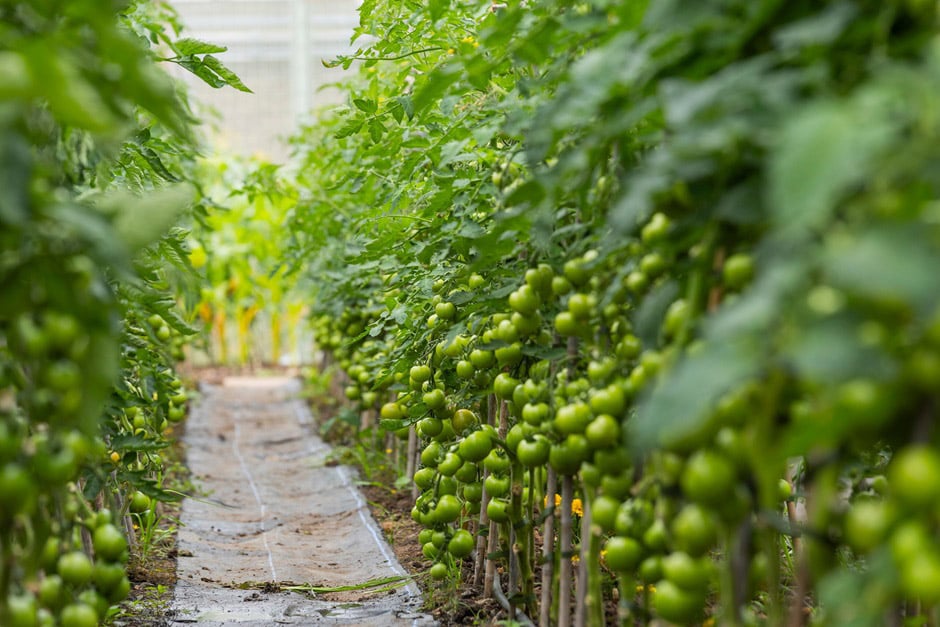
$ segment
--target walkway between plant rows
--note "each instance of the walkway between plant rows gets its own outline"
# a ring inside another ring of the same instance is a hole
[[[329,447],[315,434],[308,408],[298,397],[299,382],[285,378],[227,378],[222,385],[206,385],[187,422],[184,443],[195,489],[206,497],[184,500],[178,539],[178,581],[168,619],[170,625],[392,625],[425,626],[435,623],[420,611],[422,600],[416,585],[408,579],[376,525],[348,467],[325,465]]]

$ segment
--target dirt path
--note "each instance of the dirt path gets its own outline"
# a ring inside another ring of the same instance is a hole
[[[359,491],[354,487],[350,468],[323,464],[330,448],[315,435],[306,405],[297,398],[298,382],[284,378],[229,378],[221,385],[206,385],[188,420],[184,441],[195,487],[208,495],[205,500],[187,499],[183,504],[178,542],[178,580],[172,607],[171,624],[229,625],[327,624],[346,625],[430,625],[434,622],[420,613],[421,597],[415,584],[404,579],[405,573],[379,531]],[[292,591],[283,589],[294,584],[331,588],[343,586],[361,587],[350,591]],[[362,584],[385,580],[393,583],[362,589]]]

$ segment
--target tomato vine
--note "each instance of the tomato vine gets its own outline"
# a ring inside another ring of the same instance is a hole
[[[0,290],[4,293],[0,306],[0,622],[13,627],[41,624],[86,625],[105,620],[131,589],[125,570],[129,548],[138,549],[135,529],[154,524],[156,501],[178,500],[179,494],[167,489],[161,451],[169,445],[168,424],[183,419],[187,395],[173,369],[184,337],[194,334],[179,296],[194,288],[182,224],[206,210],[192,173],[198,145],[187,96],[158,64],[157,50],[207,80],[246,89],[213,55],[220,48],[180,36],[176,15],[165,2],[10,2],[0,8]]]
[[[603,596],[617,581],[622,621],[657,617],[681,624],[712,617],[724,624],[802,622],[878,624],[887,612],[936,617],[938,563],[936,514],[903,486],[921,475],[926,495],[938,484],[935,418],[940,365],[935,198],[936,14],[927,3],[733,1],[697,5],[675,2],[432,2],[420,6],[374,0],[362,3],[360,35],[372,40],[336,65],[361,67],[344,106],[296,135],[298,203],[288,227],[292,265],[310,281],[318,343],[334,355],[368,427],[378,409],[382,426],[411,442],[417,497],[413,516],[430,530],[423,540],[434,578],[455,584],[460,574],[446,543],[466,529],[479,538],[473,576],[531,618],[563,624],[600,622]],[[540,560],[531,541],[538,525],[548,548]],[[532,581],[543,566],[543,597],[536,600]],[[497,561],[508,575],[501,587],[493,580]],[[558,484],[560,517],[550,505]],[[583,517],[570,513],[577,497]]]

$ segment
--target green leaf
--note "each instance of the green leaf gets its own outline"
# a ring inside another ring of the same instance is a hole
[[[182,38],[175,41],[172,46],[177,53],[182,56],[201,54],[226,52],[228,48],[223,46],[206,42],[193,38]]]
[[[339,130],[335,132],[334,136],[339,139],[351,136],[359,132],[364,124],[364,120],[357,118],[352,118],[347,121]]]
[[[149,452],[161,450],[169,445],[167,441],[163,440],[156,440],[137,435],[123,433],[113,436],[111,443],[111,449],[120,452]]]
[[[642,302],[634,318],[635,332],[645,345],[655,345],[658,341],[661,324],[667,309],[679,296],[679,285],[674,281],[668,281],[654,288]]]
[[[438,102],[447,91],[461,76],[461,68],[454,64],[445,64],[434,69],[416,89],[412,101],[414,112],[421,112]]]
[[[885,608],[892,605],[894,597],[894,591],[899,584],[897,580],[897,568],[893,562],[890,550],[885,546],[878,549],[866,559],[867,563],[864,569],[837,569],[826,575],[819,583],[819,596],[821,611],[820,619],[823,624],[836,625],[847,627],[877,627],[885,623]]]
[[[378,106],[377,101],[370,99],[357,98],[353,100],[353,104],[359,109],[367,114],[372,114],[376,113]]]
[[[761,354],[760,347],[742,338],[735,341],[708,344],[699,352],[682,360],[674,369],[661,379],[647,399],[640,404],[637,414],[628,424],[629,440],[637,450],[645,450],[681,440],[701,428],[717,400],[735,386],[758,373]]]
[[[829,45],[838,38],[851,23],[857,13],[856,5],[849,2],[836,2],[822,11],[787,25],[774,33],[774,43],[779,47],[785,50],[797,50],[805,47]]]
[[[777,223],[783,232],[793,234],[819,227],[828,221],[837,200],[852,186],[863,182],[871,176],[870,170],[875,158],[883,153],[894,138],[896,131],[891,109],[884,99],[863,95],[850,102],[826,102],[813,105],[798,113],[783,127],[779,137],[779,148],[772,154],[769,166],[769,201]]]
[[[893,375],[896,369],[883,352],[875,348],[863,345],[858,340],[858,321],[845,317],[819,320],[815,324],[807,322],[800,324],[798,333],[784,349],[784,355],[790,358],[801,377],[831,385],[859,377],[885,379]]]
[[[220,77],[224,82],[224,84],[228,85],[240,91],[248,93],[254,93],[241,80],[238,76],[215,57],[211,55],[206,55],[203,59],[203,63]]]
[[[825,274],[835,286],[884,304],[903,307],[912,306],[923,316],[931,314],[940,297],[940,252],[928,232],[918,224],[877,224],[860,233],[847,233],[831,239],[824,253],[823,261]]]
[[[32,155],[28,145],[22,136],[9,131],[0,137],[0,222],[9,225],[20,225],[26,222],[29,216],[29,194],[28,190],[32,160]]]
[[[96,205],[104,214],[112,216],[115,231],[129,251],[135,252],[151,244],[167,232],[170,227],[176,222],[182,212],[191,206],[196,197],[196,189],[190,183],[177,183],[150,191],[145,196],[139,197],[126,190],[114,190],[101,195],[96,200]]]

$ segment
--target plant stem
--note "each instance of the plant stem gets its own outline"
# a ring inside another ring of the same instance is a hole
[[[546,495],[547,503],[546,510],[548,514],[545,518],[543,536],[541,586],[541,604],[539,618],[539,626],[548,627],[551,623],[552,588],[555,546],[554,517],[554,495],[557,490],[557,478],[554,469],[549,466],[547,470],[546,487]]]
[[[569,475],[565,475],[562,480],[561,521],[561,535],[560,548],[561,552],[559,578],[558,627],[569,627],[571,620],[571,604],[572,566],[571,562],[572,542],[572,517],[571,506],[573,498],[573,478]]]

